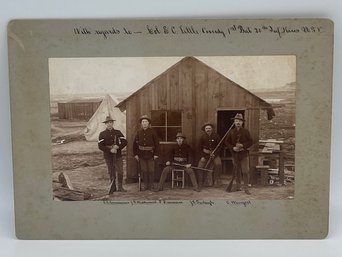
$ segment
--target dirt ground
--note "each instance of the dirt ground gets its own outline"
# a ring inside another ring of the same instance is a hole
[[[100,165],[89,167],[80,167],[63,171],[69,178],[76,190],[90,193],[92,195],[91,199],[95,199],[102,200],[106,199],[113,200],[130,200],[139,199],[152,200],[160,199],[169,200],[190,200],[194,199],[227,200],[276,200],[293,199],[294,195],[294,184],[289,184],[281,186],[276,185],[263,187],[257,186],[250,187],[251,195],[247,195],[242,191],[227,193],[225,189],[230,180],[230,176],[223,176],[223,186],[208,187],[204,187],[201,192],[196,192],[189,186],[183,189],[180,187],[176,187],[172,189],[170,183],[166,183],[164,190],[159,192],[145,191],[139,191],[138,183],[125,184],[124,186],[127,191],[126,193],[116,192],[108,197],[108,194],[110,183],[105,164],[100,164]],[[54,178],[56,179],[60,171],[54,171]]]
[[[225,188],[231,178],[227,175],[223,178],[223,186],[219,187],[206,187],[200,192],[195,192],[189,187],[183,189],[179,188],[171,189],[169,184],[166,185],[165,190],[161,192],[139,191],[137,183],[124,185],[128,192],[122,193],[117,192],[110,196],[106,195],[109,190],[109,178],[102,153],[97,146],[97,142],[87,142],[82,134],[82,132],[86,125],[86,121],[72,121],[60,120],[56,117],[52,117],[51,128],[52,142],[52,157],[53,177],[56,181],[60,172],[64,172],[69,178],[75,189],[85,192],[91,193],[92,199],[127,200],[141,199],[148,200],[164,199],[167,200],[196,200],[200,199],[207,200],[217,200],[221,199],[230,200],[270,200],[293,199],[294,195],[294,183],[290,182],[281,186],[276,184],[264,187],[254,186],[250,188],[252,195],[247,195],[242,191],[229,193],[225,192]],[[260,138],[263,139],[271,138],[285,141],[284,149],[290,153],[285,156],[285,161],[294,164],[295,134],[295,97],[293,92],[289,95],[284,95],[283,98],[288,100],[282,102],[283,107],[275,110],[276,115],[272,121],[268,121],[264,112],[260,118],[261,122],[260,131]],[[265,97],[279,97],[279,92],[274,95],[265,95]],[[124,171],[126,166],[124,161]]]
[[[148,200],[155,200],[159,199],[170,200],[198,200],[196,199],[211,200],[267,200],[293,199],[294,195],[294,187],[293,183],[282,186],[277,185],[264,187],[254,186],[250,188],[252,195],[247,195],[242,191],[229,193],[225,192],[225,188],[230,181],[230,177],[226,175],[223,178],[223,185],[219,187],[204,187],[201,192],[194,192],[191,187],[170,189],[170,183],[165,184],[164,191],[159,192],[143,191],[139,191],[137,183],[128,184],[124,185],[128,192],[122,193],[116,192],[112,195],[108,196],[110,182],[109,177],[102,153],[97,147],[97,142],[78,141],[74,141],[65,144],[53,145],[52,150],[53,177],[56,182],[60,172],[64,172],[69,178],[75,190],[78,190],[92,194],[91,199],[104,200],[139,200],[143,199]],[[126,165],[124,161],[124,170]]]

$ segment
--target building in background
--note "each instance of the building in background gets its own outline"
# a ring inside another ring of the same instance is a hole
[[[273,119],[274,113],[271,105],[194,57],[186,57],[152,80],[117,105],[121,111],[126,111],[126,130],[128,142],[127,151],[127,182],[135,182],[138,174],[138,168],[137,163],[133,156],[133,141],[135,133],[140,126],[139,121],[140,116],[147,114],[152,118],[152,126],[156,131],[161,141],[161,156],[165,156],[171,145],[175,143],[175,136],[178,131],[186,135],[188,144],[194,149],[202,132],[200,127],[207,121],[214,123],[219,136],[223,136],[232,123],[231,119],[238,112],[243,114],[246,120],[244,127],[248,128],[255,143],[252,148],[258,150],[260,110],[266,110],[268,119]],[[252,157],[250,163],[251,167],[255,167],[258,158]],[[164,161],[162,158],[156,174],[160,173]],[[223,161],[231,161],[228,156]]]

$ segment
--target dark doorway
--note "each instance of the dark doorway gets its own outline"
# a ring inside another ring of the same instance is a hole
[[[237,113],[242,113],[243,117],[245,117],[245,110],[218,110],[217,113],[217,132],[220,136],[222,138],[233,123],[232,117],[233,119]]]
[[[220,136],[221,138],[225,136],[226,133],[233,123],[234,122],[232,118],[234,118],[237,113],[242,113],[243,117],[245,117],[245,110],[218,110],[217,113],[217,132]],[[223,167],[223,174],[232,174],[233,167],[231,154],[229,150],[225,146],[222,153],[222,158],[221,156]]]

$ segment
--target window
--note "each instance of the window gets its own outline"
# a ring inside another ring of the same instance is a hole
[[[152,127],[156,132],[162,143],[163,142],[175,142],[175,137],[177,133],[182,131],[182,115],[181,111],[165,111],[159,110],[157,111],[152,111],[151,113],[152,123]]]

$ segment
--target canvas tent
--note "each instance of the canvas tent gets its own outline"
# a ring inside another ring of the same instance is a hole
[[[117,97],[107,94],[100,105],[94,114],[90,119],[87,124],[84,134],[87,141],[98,141],[98,137],[100,132],[107,128],[103,122],[108,115],[112,117],[112,118],[116,120],[114,123],[114,128],[120,130],[126,137],[126,114],[120,111],[120,109],[115,107],[119,101],[115,98]]]

